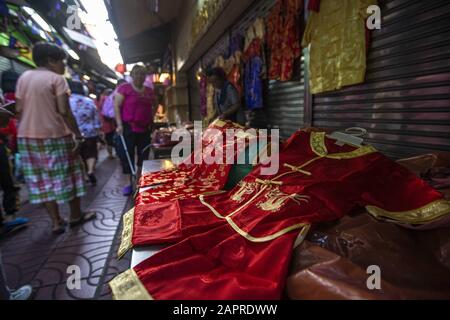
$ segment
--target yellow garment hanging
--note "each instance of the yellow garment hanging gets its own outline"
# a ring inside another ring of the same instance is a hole
[[[215,119],[217,114],[216,111],[214,103],[214,98],[215,90],[212,84],[208,84],[207,87],[207,116],[202,120],[204,120],[202,125],[207,126]]]
[[[361,83],[365,81],[366,61],[365,32],[365,21],[368,16],[366,8],[370,5],[377,4],[377,0],[320,0],[320,13],[312,12],[308,20],[302,43],[303,48],[310,45],[309,79],[311,93],[314,94],[339,89],[345,86]]]

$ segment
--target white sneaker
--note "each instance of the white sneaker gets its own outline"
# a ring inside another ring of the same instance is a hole
[[[29,299],[31,295],[33,290],[31,286],[30,285],[26,285],[12,292],[11,291],[11,295],[10,300],[27,300]]]

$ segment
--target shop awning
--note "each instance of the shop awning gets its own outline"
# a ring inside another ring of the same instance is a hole
[[[105,77],[117,79],[117,74],[102,62],[94,43],[92,39],[87,35],[80,32],[71,30],[66,28],[67,21],[67,14],[64,6],[59,7],[56,5],[58,1],[54,0],[50,1],[32,0],[27,0],[28,4],[50,23],[61,35],[65,37],[69,46],[77,53],[80,58],[81,66],[82,69],[92,72],[93,70]],[[74,4],[73,0],[67,1],[62,5],[69,5]]]
[[[93,39],[81,33],[70,29],[66,27],[63,27],[63,29],[68,36],[74,41],[86,46],[91,47],[89,48],[97,49],[97,48]]]
[[[180,11],[183,0],[177,0],[166,1],[158,0],[131,0],[127,1],[115,0],[105,1],[109,12],[110,19],[114,26],[120,42],[120,49],[125,63],[134,63],[144,61],[151,61],[162,57],[170,41],[172,33],[172,23]]]

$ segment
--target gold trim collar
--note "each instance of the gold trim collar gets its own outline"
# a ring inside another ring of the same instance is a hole
[[[386,220],[399,223],[414,224],[423,224],[431,222],[440,218],[450,213],[450,201],[445,200],[441,199],[432,202],[420,208],[415,209],[406,211],[398,212],[394,212],[385,210],[375,206],[366,206],[367,211],[373,216],[377,219],[382,220]]]
[[[311,132],[310,137],[310,145],[313,152],[319,156],[328,158],[333,159],[349,159],[358,157],[377,152],[375,148],[369,145],[361,147],[350,152],[346,152],[340,153],[329,154],[326,145],[325,141],[326,133],[324,132]]]

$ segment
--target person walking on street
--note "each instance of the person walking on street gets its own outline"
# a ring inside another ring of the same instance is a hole
[[[117,126],[117,133],[124,137],[131,160],[131,163],[134,167],[135,159],[135,152],[137,152],[137,164],[136,177],[138,181],[141,174],[143,162],[149,155],[149,148],[145,148],[150,144],[151,138],[151,133],[150,129],[153,121],[153,110],[155,102],[154,93],[152,89],[144,86],[147,70],[144,66],[135,65],[131,72],[132,82],[121,85],[117,90],[114,103]],[[121,160],[124,174],[130,174],[130,185],[126,186],[123,191],[124,196],[130,196],[133,192],[132,179],[130,166],[126,158],[122,157]]]
[[[114,137],[116,133],[116,124],[114,108],[114,98],[118,88],[123,84],[127,82],[123,79],[119,79],[116,86],[116,88],[113,92],[111,89],[105,89],[104,93],[101,98],[99,102],[99,109],[101,114],[102,128],[103,133],[106,144],[107,151],[110,159],[114,159],[113,155],[114,141]]]
[[[7,145],[9,139],[14,139],[16,134],[15,124],[12,115],[4,111],[0,112],[0,188],[3,192],[3,198],[2,205],[0,205],[0,235],[5,234],[17,229],[25,226],[29,222],[29,218],[19,217],[15,217],[19,209],[19,194],[20,188],[15,184],[11,162],[9,158],[10,151]],[[4,101],[0,95],[0,102],[4,102]],[[4,209],[5,216],[3,216],[3,211]]]
[[[95,175],[95,168],[98,157],[97,140],[98,142],[101,126],[98,111],[94,101],[90,98],[86,96],[82,83],[78,81],[71,81],[69,84],[71,92],[70,99],[70,105],[71,109],[83,138],[80,148],[80,153],[83,160],[85,162],[88,179],[91,184],[95,185],[97,182]]]
[[[69,203],[70,207],[70,225],[74,226],[95,218],[95,212],[82,213],[80,199],[86,192],[81,161],[78,152],[78,147],[82,137],[69,105],[69,87],[64,76],[66,55],[65,51],[56,45],[43,42],[39,42],[33,48],[33,59],[38,68],[34,70],[27,71],[18,79],[16,94],[16,106],[19,120],[18,135],[18,147],[24,170],[24,175],[29,194],[30,203],[39,204],[44,204],[53,222],[53,234],[59,234],[65,231],[66,221],[60,217],[58,204]]]

